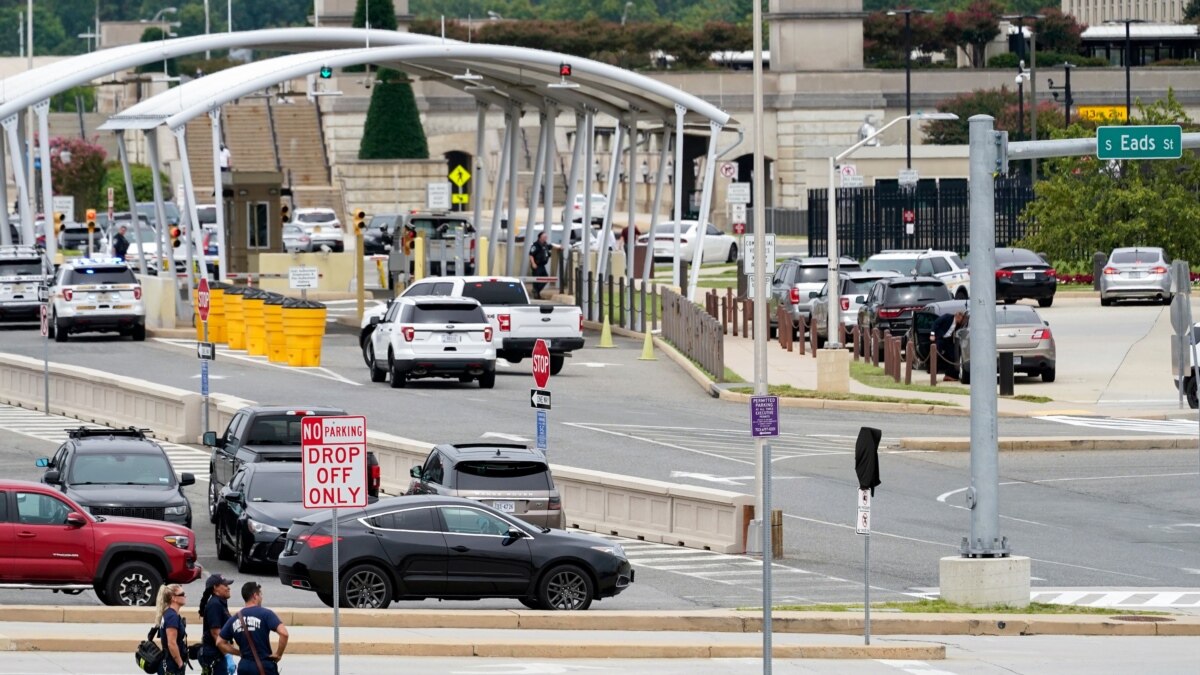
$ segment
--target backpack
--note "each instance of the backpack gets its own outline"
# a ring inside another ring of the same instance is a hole
[[[135,653],[135,663],[146,673],[153,675],[159,672],[165,656],[156,640],[160,628],[156,625],[150,629],[145,640],[140,642]]]

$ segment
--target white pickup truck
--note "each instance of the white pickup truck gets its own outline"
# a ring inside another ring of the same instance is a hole
[[[571,351],[584,347],[582,311],[574,306],[531,302],[524,286],[518,278],[510,277],[467,276],[463,277],[431,277],[413,283],[404,290],[400,297],[437,295],[455,297],[470,297],[479,301],[493,329],[493,345],[499,358],[514,364],[531,355],[537,339],[546,339],[551,356],[551,373],[558,375]],[[360,344],[367,360],[366,347],[370,342],[369,337],[374,328],[370,318],[385,315],[388,306],[380,306],[364,312],[360,335]]]

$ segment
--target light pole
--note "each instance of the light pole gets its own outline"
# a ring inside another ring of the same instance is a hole
[[[905,115],[910,117],[906,122],[906,168],[911,169],[912,164],[911,147],[911,61],[912,46],[911,31],[911,17],[913,13],[930,14],[933,10],[925,9],[901,9],[887,11],[888,16],[904,15],[905,24],[905,83],[906,89],[905,104]]]
[[[634,6],[634,2],[630,1],[625,2],[621,18],[621,26],[625,26],[629,9]]]
[[[958,120],[957,114],[937,112],[927,113],[919,111],[915,114],[898,117],[839,154],[830,156],[828,168],[827,215],[827,237],[828,275],[829,283],[837,284],[840,262],[837,243],[836,216],[836,188],[834,183],[836,176],[836,164],[899,122],[914,119],[919,121]],[[837,342],[837,332],[835,328],[840,323],[840,293],[827,293],[827,348],[837,349],[843,346]]]
[[[1134,23],[1145,23],[1140,19],[1125,18],[1107,21],[1104,23],[1113,25],[1123,23],[1125,27],[1124,62],[1125,67],[1126,111],[1125,125],[1130,124],[1131,116],[1131,64],[1132,58],[1131,35],[1130,25]]]
[[[1071,120],[1071,109],[1073,105],[1073,100],[1071,86],[1071,71],[1074,66],[1068,62],[1063,63],[1065,79],[1065,85],[1057,87],[1055,86],[1052,79],[1048,79],[1048,89],[1052,91],[1053,99],[1058,100],[1058,90],[1064,91],[1064,127],[1070,126]]]
[[[1018,140],[1024,141],[1024,96],[1023,94],[1024,82],[1030,79],[1030,72],[1025,68],[1024,61],[1019,61],[1018,73],[1014,79],[1018,87]]]
[[[1026,79],[1030,83],[1031,109],[1030,140],[1037,140],[1037,102],[1036,79],[1036,22],[1046,17],[1040,14],[1024,14],[1020,15],[1005,15],[1001,18],[1009,20],[1016,20],[1023,53],[1025,36],[1024,26],[1026,19],[1034,22],[1029,34],[1029,70]],[[1032,159],[1031,164],[1031,178],[1036,181],[1037,175],[1037,159]]]

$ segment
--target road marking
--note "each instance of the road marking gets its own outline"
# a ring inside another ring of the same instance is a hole
[[[1089,416],[1055,415],[1036,416],[1038,419],[1075,426],[1135,432],[1191,436],[1197,435],[1200,430],[1200,424],[1194,419],[1178,419],[1158,420]]]
[[[217,345],[217,352],[222,359],[231,359],[284,370],[335,381],[355,386],[362,386],[363,383],[352,380],[323,367],[296,367],[270,362],[265,356],[252,356],[241,351],[233,350]],[[196,348],[195,340],[172,338],[151,338],[155,341],[174,347],[178,347],[194,353]]]
[[[7,405],[0,404],[0,427],[9,431],[56,444],[64,443],[68,438],[67,430],[82,427],[93,429],[105,429],[114,427],[103,425],[83,422],[77,419],[53,414],[48,416],[41,412]],[[185,472],[193,473],[198,482],[208,482],[208,473],[210,456],[208,452],[178,444],[156,439],[151,439],[163,448],[177,474]]]
[[[878,663],[896,668],[912,675],[956,675],[951,671],[942,670],[925,662],[918,661],[896,660],[890,660],[878,659]]]

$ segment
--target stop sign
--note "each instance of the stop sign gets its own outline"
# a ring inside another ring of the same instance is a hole
[[[535,344],[532,354],[532,372],[536,387],[540,389],[546,388],[550,375],[550,355],[547,341],[543,339],[538,339]]]
[[[202,322],[207,322],[210,308],[210,288],[207,278],[201,278],[197,290],[197,311]]]

